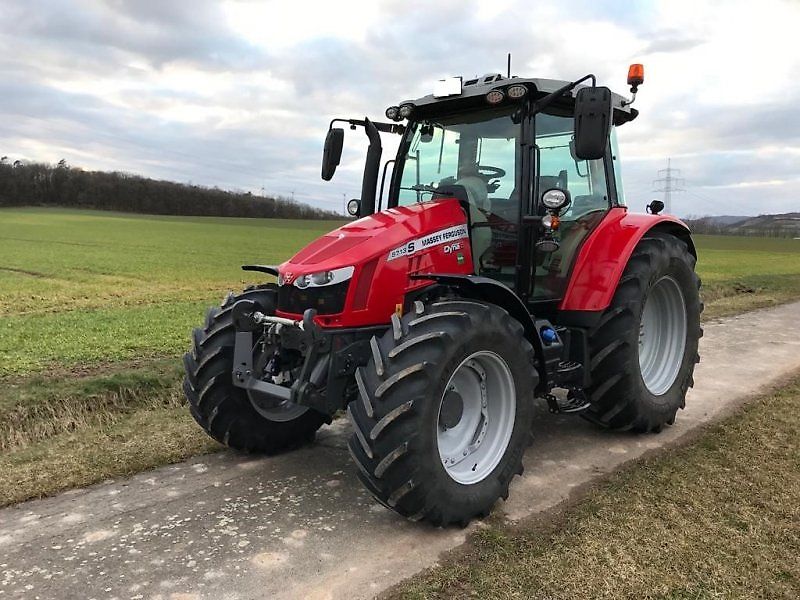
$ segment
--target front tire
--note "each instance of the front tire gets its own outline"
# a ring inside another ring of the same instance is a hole
[[[507,498],[510,480],[522,471],[522,455],[530,442],[533,411],[533,391],[537,383],[533,349],[524,336],[522,325],[496,305],[457,299],[436,302],[427,306],[417,301],[414,310],[400,319],[395,315],[386,334],[371,341],[372,359],[356,373],[359,397],[347,407],[355,431],[348,444],[362,482],[380,503],[413,520],[425,519],[435,525],[466,524],[474,517],[487,515],[498,498]]]
[[[628,262],[611,303],[590,335],[591,372],[592,384],[589,390],[591,405],[583,416],[603,426],[618,430],[633,430],[639,432],[658,432],[667,424],[673,424],[678,409],[684,408],[687,389],[693,386],[694,365],[699,361],[698,345],[701,335],[700,316],[703,306],[699,296],[700,280],[694,270],[696,260],[684,242],[671,235],[652,232],[640,241]]]
[[[192,416],[210,436],[226,446],[239,450],[271,454],[312,441],[316,432],[329,418],[313,409],[301,410],[295,405],[276,411],[273,419],[255,409],[244,389],[233,385],[233,363],[235,336],[232,309],[236,302],[243,299],[253,300],[266,307],[275,305],[274,290],[266,286],[247,290],[239,295],[229,294],[220,307],[210,308],[207,313],[204,327],[194,329],[192,350],[184,355],[185,378],[183,387]]]

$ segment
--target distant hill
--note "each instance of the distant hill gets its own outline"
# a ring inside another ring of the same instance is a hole
[[[753,217],[741,222],[735,223],[729,227],[733,233],[741,235],[763,235],[773,237],[795,237],[800,236],[800,212],[775,215],[761,215],[757,217]]]
[[[63,160],[56,165],[37,163],[22,164],[19,160],[10,165],[4,158],[0,160],[0,206],[56,206],[166,215],[281,218],[306,219],[342,219],[341,215],[280,197],[264,196],[147,178],[122,172],[86,171],[68,166]]]
[[[711,216],[694,219],[690,218],[685,221],[695,233],[773,237],[800,237],[800,212],[772,215],[760,215],[756,217],[738,216]]]
[[[752,218],[747,216],[739,216],[724,215],[720,216],[714,216],[706,217],[713,223],[727,226]]]

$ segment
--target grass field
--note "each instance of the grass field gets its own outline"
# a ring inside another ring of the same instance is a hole
[[[241,271],[238,266],[248,263],[279,263],[296,250],[336,225],[330,222],[209,218],[157,217],[81,211],[26,209],[0,210],[0,314],[3,318],[3,332],[0,338],[0,377],[54,369],[61,370],[148,356],[175,355],[187,346],[187,332],[201,320],[206,306],[218,302],[227,291],[258,281],[258,274]]]
[[[723,598],[797,599],[800,592],[800,377],[786,388],[758,399],[730,418],[714,426],[691,445],[636,462],[597,485],[575,504],[516,526],[491,524],[473,536],[468,545],[429,571],[404,583],[386,595],[390,598],[519,598],[534,599],[657,598],[677,600]]]
[[[697,269],[703,281],[702,295],[706,304],[705,319],[738,313],[748,310],[780,304],[800,297],[800,240],[781,238],[768,238],[696,235],[696,243],[699,257]]]
[[[260,280],[257,274],[240,271],[241,263],[278,263],[308,242],[336,226],[334,222],[164,217],[53,209],[1,209],[0,214],[0,452],[0,467],[7,474],[0,482],[0,503],[8,503],[179,459],[216,448],[193,423],[181,404],[179,356],[188,346],[190,328],[201,323],[206,306],[219,302],[226,292]],[[705,319],[800,298],[800,241],[698,236],[699,272],[704,281]],[[119,433],[137,431],[134,437]]]

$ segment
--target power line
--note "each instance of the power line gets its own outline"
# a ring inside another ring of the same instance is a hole
[[[664,192],[664,213],[672,213],[672,194],[675,192],[684,192],[685,180],[680,177],[680,169],[671,168],[671,159],[668,158],[667,168],[658,171],[659,177],[652,182],[654,187],[653,192]]]

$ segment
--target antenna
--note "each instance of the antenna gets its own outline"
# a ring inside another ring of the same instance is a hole
[[[509,52],[507,56],[507,76],[510,80],[511,76],[511,53]]]

